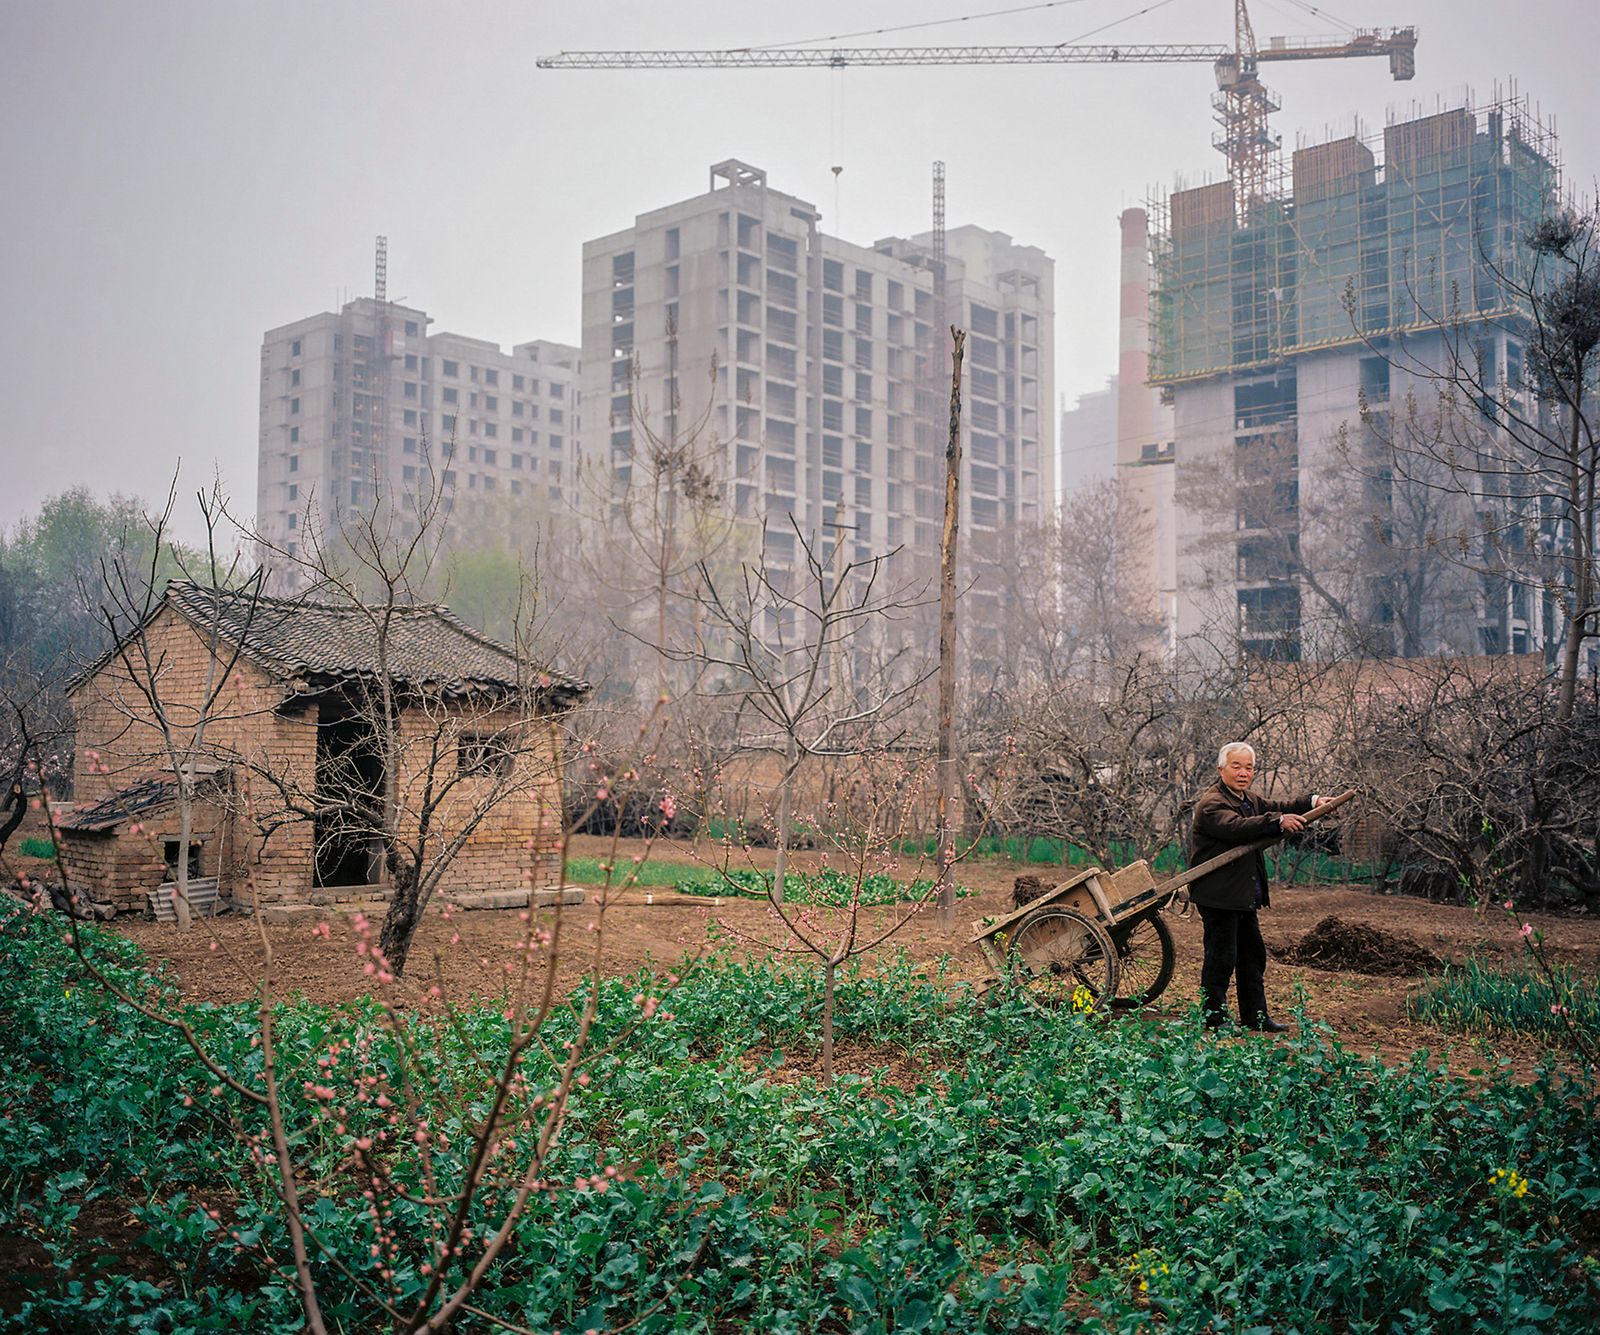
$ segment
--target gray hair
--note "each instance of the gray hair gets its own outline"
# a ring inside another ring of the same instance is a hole
[[[1253,746],[1245,742],[1236,741],[1225,744],[1218,753],[1217,763],[1218,769],[1222,768],[1228,763],[1229,757],[1238,752],[1248,752],[1253,760],[1256,754]]]

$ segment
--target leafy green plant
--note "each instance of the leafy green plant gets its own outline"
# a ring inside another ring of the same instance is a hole
[[[742,868],[721,872],[698,872],[675,881],[673,888],[680,893],[699,896],[739,896],[765,899],[772,885],[772,874],[754,869]],[[849,905],[856,893],[856,877],[835,869],[826,869],[813,873],[788,872],[786,876],[786,900],[795,903],[838,907]],[[933,882],[926,878],[903,882],[882,873],[870,873],[861,877],[859,903],[867,907],[928,901],[933,891]],[[957,897],[968,897],[975,893],[971,888],[957,886]]]
[[[1600,1039],[1600,980],[1563,966],[1552,966],[1549,976],[1525,963],[1512,969],[1490,968],[1477,958],[1469,958],[1462,966],[1448,966],[1407,1003],[1412,1015],[1447,1028],[1476,1033],[1516,1032],[1544,1037],[1561,1036],[1573,1028]]]
[[[1308,1335],[1395,1330],[1577,1332],[1600,1324],[1600,1140],[1594,1087],[1548,1069],[1524,1084],[1502,1072],[1466,1082],[1421,1054],[1397,1067],[1347,1053],[1306,1016],[1290,1041],[1212,1040],[1196,1012],[1172,1024],[1036,1011],[1001,993],[980,1003],[899,957],[876,969],[844,965],[834,1000],[849,1073],[825,1089],[812,1076],[822,987],[816,969],[720,954],[685,979],[650,1026],[633,1026],[638,997],[661,985],[649,972],[598,985],[594,1040],[609,1047],[565,1127],[550,1168],[553,1181],[589,1175],[599,1153],[619,1170],[606,1187],[539,1192],[473,1302],[489,1318],[526,1329],[678,1331],[1189,1331],[1295,1327]],[[53,920],[0,912],[0,1236],[50,1236],[53,1262],[0,1318],[13,1329],[299,1329],[283,1226],[260,1167],[234,1137],[185,1044],[83,982]],[[367,1048],[374,1070],[413,1061],[419,1113],[436,1133],[435,1170],[448,1184],[509,1027],[497,1004],[406,1021],[406,1048]],[[426,1261],[417,1212],[396,1206],[380,1237],[336,1133],[308,1130],[309,1222],[338,1255],[392,1242],[395,1290],[414,1293]],[[287,1089],[313,1074],[332,1042],[353,1055],[378,1032],[376,1002],[329,1008],[299,999],[275,1011]],[[232,1070],[259,1060],[250,1008],[190,1005],[182,1010]],[[387,1330],[393,1321],[330,1263],[318,1265],[330,1324],[346,1330]],[[178,1004],[170,984],[114,933],[90,930],[86,948],[121,983]],[[141,1266],[98,1241],[89,1206],[110,1199],[139,1217]],[[570,1013],[547,1034],[553,1052],[574,1035]]]
[[[624,859],[616,864],[609,864],[598,858],[586,857],[569,857],[566,866],[567,876],[570,881],[586,885],[601,885],[607,881],[607,867],[611,866],[610,877],[612,885],[631,884],[649,887],[674,885],[684,877],[698,874],[699,870],[694,864],[653,858],[647,858],[636,864]]]
[[[50,839],[38,836],[28,836],[21,841],[18,847],[18,852],[23,856],[35,858],[53,858],[55,854],[54,846]]]
[[[648,859],[636,864],[623,863],[612,871],[612,884],[628,883],[646,887],[668,887],[677,892],[693,896],[766,898],[773,881],[772,873],[750,868],[717,869],[694,864],[658,859]],[[786,898],[795,903],[841,906],[849,903],[854,891],[854,878],[834,868],[814,873],[786,873]],[[933,883],[926,878],[903,882],[882,873],[870,873],[862,879],[860,903],[870,906],[922,901],[930,895]],[[582,884],[602,884],[606,878],[606,865],[599,859],[573,857],[567,863],[568,878]],[[970,887],[957,887],[957,897],[967,897],[975,893]]]

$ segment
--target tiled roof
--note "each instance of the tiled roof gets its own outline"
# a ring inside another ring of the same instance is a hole
[[[379,674],[377,620],[383,609],[297,598],[280,599],[174,581],[167,586],[166,601],[205,635],[216,629],[224,640],[239,645],[244,656],[275,676],[319,678],[375,677]],[[522,662],[511,649],[467,626],[440,604],[417,604],[391,608],[386,645],[388,675],[398,684],[458,691],[477,689],[513,689],[520,683],[542,694],[556,707],[570,706],[590,690],[585,681]]]
[[[178,785],[172,780],[146,780],[111,795],[96,804],[62,815],[58,823],[61,829],[88,832],[104,832],[135,816],[167,807],[176,799]]]

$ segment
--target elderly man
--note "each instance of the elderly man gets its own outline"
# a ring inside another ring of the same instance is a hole
[[[1257,912],[1269,903],[1265,861],[1258,850],[1196,880],[1190,887],[1191,900],[1199,909],[1204,929],[1204,953],[1201,980],[1207,1027],[1215,1029],[1227,1024],[1226,1001],[1230,978],[1235,978],[1240,1022],[1249,1028],[1280,1033],[1287,1027],[1268,1015],[1264,985],[1267,956]],[[1232,742],[1222,747],[1218,757],[1219,780],[1200,796],[1194,812],[1191,865],[1197,865],[1238,846],[1304,829],[1303,815],[1317,803],[1313,795],[1282,804],[1249,792],[1255,769],[1255,751],[1248,743]]]

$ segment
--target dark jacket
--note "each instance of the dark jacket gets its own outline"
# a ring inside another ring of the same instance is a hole
[[[1247,795],[1256,814],[1247,816],[1242,812],[1242,801],[1219,780],[1203,792],[1197,802],[1193,819],[1190,866],[1196,866],[1234,847],[1279,834],[1278,812],[1304,814],[1313,808],[1310,794],[1283,803],[1252,794]],[[1191,900],[1200,907],[1246,910],[1256,907],[1256,891],[1259,882],[1262,906],[1267,905],[1265,860],[1259,850],[1200,878],[1189,887]]]

